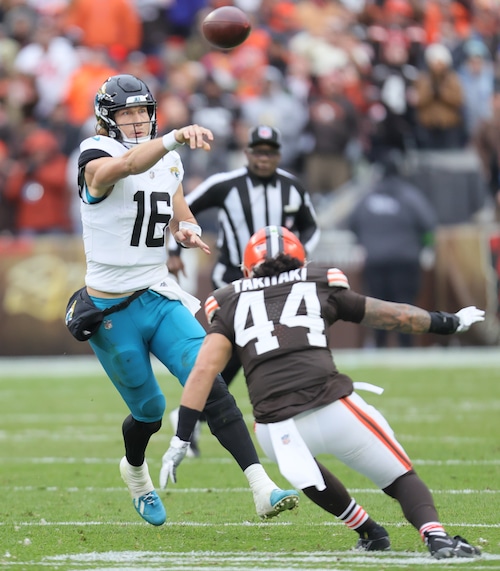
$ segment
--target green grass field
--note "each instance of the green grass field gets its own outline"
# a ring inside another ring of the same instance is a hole
[[[204,425],[201,438],[202,458],[185,460],[178,471],[178,483],[163,494],[169,521],[158,529],[141,521],[119,476],[118,463],[123,454],[121,423],[128,412],[94,359],[0,360],[0,569],[25,570],[203,570],[349,570],[448,569],[458,565],[469,570],[500,569],[500,351],[476,354],[464,360],[464,351],[447,349],[440,351],[415,350],[395,358],[397,351],[376,354],[375,360],[365,352],[339,353],[336,360],[340,369],[351,374],[354,380],[371,382],[386,389],[382,396],[362,392],[362,396],[385,414],[421,475],[432,490],[442,519],[450,534],[461,534],[484,551],[481,560],[455,560],[443,563],[430,558],[417,533],[402,517],[399,506],[365,479],[328,457],[321,458],[347,485],[357,500],[391,533],[392,551],[380,554],[360,554],[351,550],[358,536],[301,495],[299,510],[262,523],[257,517],[245,477]],[[147,452],[153,480],[157,481],[161,457],[173,432],[167,417],[161,432],[154,436]],[[181,388],[166,372],[158,372],[171,410],[178,404]],[[243,377],[231,386],[251,428],[252,418]],[[276,466],[262,459],[267,470],[279,485],[287,486]]]

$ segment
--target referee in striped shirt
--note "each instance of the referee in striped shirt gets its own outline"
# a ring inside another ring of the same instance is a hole
[[[212,281],[214,289],[222,287],[235,280],[243,277],[241,266],[244,249],[250,238],[258,230],[269,225],[284,226],[296,234],[304,246],[309,257],[319,241],[320,233],[310,195],[299,180],[293,175],[278,167],[281,156],[281,133],[275,128],[261,124],[250,130],[246,150],[247,166],[228,172],[212,175],[186,196],[186,200],[194,216],[209,209],[216,208],[218,212],[218,259],[212,272]],[[180,255],[180,248],[174,244],[169,251],[168,269],[175,275],[184,270]],[[222,374],[228,386],[241,367],[238,359],[233,358]]]

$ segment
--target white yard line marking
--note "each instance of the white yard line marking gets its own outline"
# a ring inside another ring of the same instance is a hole
[[[122,492],[127,488],[121,487],[109,487],[105,488],[92,486],[85,487],[31,486],[0,486],[0,490],[12,491],[17,493],[24,492],[38,492],[42,491],[47,492],[82,492],[87,493],[92,492],[107,493]],[[167,494],[215,493],[250,493],[250,488],[186,488],[172,487],[167,490]],[[431,490],[431,494],[454,495],[493,495],[500,494],[500,490],[486,489],[477,490],[471,489],[457,489],[435,490]],[[376,494],[384,494],[381,490],[374,488],[349,488],[351,493]]]
[[[54,457],[10,457],[0,457],[0,463],[5,464],[86,464],[118,464],[120,459],[114,458],[100,458]],[[500,459],[478,460],[470,460],[448,459],[443,460],[425,459],[412,459],[413,465],[440,466],[496,466],[500,465]],[[215,458],[185,459],[184,464],[191,462],[213,464],[234,464],[234,460],[228,457],[226,458]],[[262,458],[262,464],[271,463],[268,458]],[[156,461],[147,459],[149,464],[154,465]]]
[[[341,570],[348,571],[352,565],[356,568],[379,569],[399,568],[402,566],[413,569],[417,567],[431,565],[442,568],[442,562],[433,559],[427,554],[415,552],[391,552],[364,554],[348,551],[283,553],[271,552],[252,553],[248,552],[191,552],[113,551],[104,553],[69,554],[43,558],[44,564],[52,564],[55,568],[70,563],[78,568],[82,565],[92,565],[92,569],[100,569],[95,565],[102,565],[101,569],[122,569],[126,566],[136,565],[143,569],[167,568],[172,571],[187,569],[194,571],[203,570],[218,570],[223,569],[227,571],[244,569],[261,570],[269,570],[314,569],[318,571],[334,571]],[[454,560],[446,562],[446,567],[455,564],[467,563],[467,570],[473,569],[494,568],[483,564],[500,560],[500,555],[483,554],[482,558],[473,560]]]
[[[131,522],[127,521],[62,521],[52,522],[42,519],[36,522],[31,521],[11,523],[0,522],[0,527],[7,527],[12,526],[15,528],[30,527],[85,526],[133,526],[152,527],[144,521],[135,521]],[[176,522],[168,521],[161,527],[205,527],[209,528],[228,527],[288,527],[293,526],[295,522],[283,521],[250,522],[252,521],[215,523],[203,522],[196,522],[180,521]],[[441,522],[444,527],[460,527],[475,528],[500,529],[500,523],[491,524],[487,523],[447,522]],[[297,523],[300,527],[341,527],[346,525],[340,521],[310,522],[306,522]],[[380,521],[380,525],[396,527],[406,527],[410,525],[407,522],[397,523],[385,521]]]

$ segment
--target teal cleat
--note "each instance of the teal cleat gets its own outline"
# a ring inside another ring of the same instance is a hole
[[[153,525],[159,526],[166,522],[166,512],[161,500],[156,492],[154,490],[144,495],[133,499],[134,506],[137,512],[144,520]]]
[[[146,460],[141,467],[132,467],[124,456],[120,462],[120,471],[122,478],[127,485],[129,491],[132,498],[133,504],[138,514],[147,522],[158,527],[166,521],[166,512],[164,507],[160,498],[154,489],[154,486],[150,477]]]

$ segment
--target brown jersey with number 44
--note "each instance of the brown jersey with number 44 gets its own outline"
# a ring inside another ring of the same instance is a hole
[[[285,272],[279,275],[237,280],[213,293],[205,302],[205,310],[210,326],[208,333],[220,333],[234,343],[243,366],[255,418],[258,423],[277,422],[334,401],[352,393],[353,385],[349,376],[338,372],[331,355],[329,340],[329,327],[338,320],[359,323],[364,317],[365,297],[350,290],[346,276],[336,268],[309,265],[298,269]],[[287,367],[283,368],[283,355],[286,355]]]

